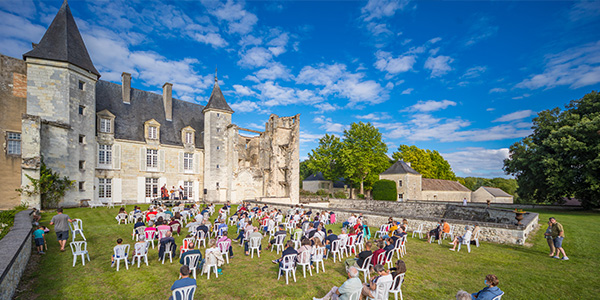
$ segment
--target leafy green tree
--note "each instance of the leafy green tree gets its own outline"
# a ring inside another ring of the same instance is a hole
[[[20,193],[29,196],[40,194],[41,199],[42,208],[56,208],[61,200],[69,189],[74,185],[75,181],[69,180],[67,176],[61,177],[60,174],[47,167],[42,158],[40,172],[40,179],[35,179],[28,175],[25,176],[30,180],[31,184],[15,190]]]
[[[322,172],[324,178],[328,180],[335,181],[339,180],[339,178],[343,176],[343,172],[342,159],[341,159],[343,143],[341,142],[340,138],[334,135],[325,134],[319,141],[319,146],[308,154],[309,158],[307,161],[307,167],[311,170]]]
[[[370,123],[358,122],[360,123],[352,123],[350,129],[344,131],[344,137],[342,151],[342,159],[344,170],[345,178],[360,186],[360,194],[364,194],[365,187],[369,188],[374,182],[378,180],[378,175],[390,166],[390,162],[387,156],[387,145],[383,142],[381,132]]]
[[[560,197],[573,197],[579,199],[584,207],[589,208],[600,206],[600,148],[600,93],[592,92],[580,99],[571,101],[563,110],[556,108],[540,112],[537,117],[533,119],[533,133],[510,147],[509,158],[504,161],[504,171],[515,176],[518,183],[518,194],[522,197],[539,203],[559,201]]]
[[[397,201],[397,193],[396,182],[389,180],[384,179],[376,181],[373,185],[373,200],[380,200]]]
[[[442,156],[439,152],[435,150],[421,149],[415,146],[400,145],[397,151],[392,154],[393,161],[401,160],[411,163],[411,167],[421,174],[424,178],[456,180],[456,176],[452,170],[450,165]]]

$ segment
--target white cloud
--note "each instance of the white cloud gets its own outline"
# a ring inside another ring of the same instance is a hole
[[[6,55],[16,57],[20,57],[24,53],[31,50],[31,42],[39,42],[46,29],[45,27],[35,24],[23,17],[0,11],[0,32],[0,52]]]
[[[317,142],[320,138],[322,138],[324,134],[313,134],[308,132],[302,131],[301,130],[299,136],[300,142],[301,144]]]
[[[465,176],[486,177],[490,178],[495,177],[507,177],[502,170],[504,159],[508,158],[509,154],[509,148],[489,149],[478,147],[464,148],[460,151],[440,154],[450,163],[454,172],[459,176]]]
[[[348,125],[346,125],[338,123],[333,122],[331,118],[327,118],[323,116],[316,116],[313,120],[313,122],[319,124],[323,124],[318,128],[320,128],[324,130],[328,133],[332,132],[337,133],[341,133],[346,129],[348,128]]]
[[[387,18],[393,16],[397,10],[402,10],[407,6],[410,1],[402,0],[369,0],[367,4],[361,9],[362,15],[362,19],[366,21],[370,21],[376,19]]]
[[[489,90],[489,93],[502,93],[507,91],[506,89],[502,88],[493,88]]]
[[[253,47],[240,53],[241,58],[237,65],[247,68],[259,67],[266,66],[270,62],[274,54],[269,50],[265,48],[261,47]]]
[[[209,13],[216,17],[221,21],[227,22],[229,26],[229,32],[243,35],[252,31],[255,24],[257,23],[258,19],[254,14],[245,10],[242,3],[237,3],[231,0],[227,0],[225,3],[213,1],[202,1],[208,9]]]
[[[322,112],[334,111],[340,109],[340,107],[336,105],[333,105],[329,103],[325,102],[326,103],[321,103],[314,105],[317,108]]]
[[[512,97],[512,99],[517,100],[523,99],[531,96],[531,94],[526,93],[524,94],[523,94],[519,96]]]
[[[256,94],[254,91],[247,87],[242,85],[237,85],[237,84],[232,86],[235,90],[235,93],[240,96],[251,96]]]
[[[495,108],[488,108],[485,110],[490,112],[495,110]]]
[[[243,101],[234,103],[230,105],[232,109],[236,112],[255,112],[262,113],[265,111],[262,111],[257,103],[252,101],[246,100]]]
[[[195,32],[197,33],[190,33],[190,36],[195,40],[201,43],[209,44],[215,48],[220,48],[224,47],[228,45],[227,41],[221,37],[221,35],[217,33],[212,32],[204,33],[199,33]]]
[[[569,13],[569,17],[571,21],[575,22],[583,20],[594,20],[598,16],[600,16],[600,1],[575,1]]]
[[[487,16],[482,16],[477,20],[473,22],[467,34],[469,37],[467,41],[465,42],[465,46],[471,46],[492,36],[495,35],[499,28],[497,26],[493,26],[490,18],[486,17]]]
[[[0,1],[0,9],[10,12],[23,17],[32,18],[36,13],[36,7],[35,3],[31,0],[13,0],[9,1]]]
[[[376,55],[377,60],[374,65],[375,67],[381,71],[385,71],[391,74],[395,74],[405,72],[411,70],[413,66],[416,62],[415,56],[407,55],[409,56],[399,56],[395,58],[389,52],[381,51],[381,50],[376,52],[375,57]]]
[[[535,114],[535,112],[531,110],[522,110],[507,114],[500,117],[493,121],[491,122],[508,122],[523,119]]]
[[[290,70],[286,67],[280,63],[276,62],[270,64],[256,72],[254,75],[259,81],[266,80],[275,80],[279,79],[288,80],[291,78]]]
[[[550,54],[545,57],[546,62],[543,73],[530,75],[530,78],[523,80],[515,86],[518,88],[536,89],[543,88],[550,89],[558,86],[567,85],[572,89],[576,89],[582,87],[600,83],[600,41],[579,46],[573,47],[557,54]]]
[[[388,113],[384,112],[382,113],[378,113],[374,112],[376,113],[371,113],[364,115],[359,115],[355,116],[357,119],[364,120],[376,121],[390,119],[391,117]]]
[[[448,56],[440,56],[434,57],[429,57],[425,63],[424,68],[431,70],[431,78],[439,77],[447,73],[453,69],[450,65],[454,60]]]
[[[285,105],[298,104],[313,105],[322,101],[323,99],[312,91],[280,86],[272,81],[269,81],[253,86],[259,91],[258,98],[264,101],[264,105],[268,106]]]
[[[479,77],[488,69],[484,66],[475,66],[477,67],[473,67],[467,70],[461,77],[462,78],[470,79]]]
[[[418,101],[418,103],[411,106],[406,109],[405,111],[410,111],[429,112],[446,109],[447,107],[452,106],[456,106],[457,104],[456,102],[448,100],[444,100],[440,101],[430,100],[424,101],[420,100],[422,101]]]
[[[403,95],[407,95],[413,93],[411,92],[415,90],[412,88],[408,88],[404,90],[403,90],[401,94]]]

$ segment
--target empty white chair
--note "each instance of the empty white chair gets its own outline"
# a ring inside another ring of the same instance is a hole
[[[377,283],[377,285],[376,290],[371,292],[373,294],[374,291],[374,297],[367,297],[367,300],[387,300],[389,297],[389,292],[392,285],[393,281],[389,281],[387,282]]]
[[[200,230],[196,232],[196,243],[195,243],[199,248],[200,244],[201,242],[203,246],[206,247],[206,243],[205,232],[201,230]]]
[[[164,264],[166,256],[169,255],[170,261],[172,264],[172,255],[173,257],[172,248],[172,242],[169,242],[165,244],[165,248],[162,259],[162,264]]]
[[[135,223],[136,219],[134,217],[134,211],[130,211],[129,216],[128,214],[128,219],[129,223]]]
[[[315,267],[318,274],[319,272],[319,263],[321,263],[322,268],[323,272],[325,272],[324,261],[324,256],[326,248],[324,247],[316,247],[318,248],[313,248],[313,252],[312,261],[315,265]]]
[[[472,240],[474,240],[476,244],[476,247],[479,247],[479,231],[476,231],[476,232],[473,236]]]
[[[132,261],[132,266],[135,262],[137,258],[138,264],[138,269],[140,266],[140,264],[143,258],[146,265],[148,266],[148,251],[149,245],[148,241],[143,243],[136,243],[134,246],[134,255]]]
[[[362,266],[358,266],[357,269],[359,272],[363,272],[364,274],[364,282],[367,283],[368,281],[366,280],[370,279],[370,269],[371,261],[373,257],[373,255],[371,255],[365,259]]]
[[[116,271],[119,271],[120,261],[124,260],[126,268],[127,270],[128,268],[128,254],[130,246],[129,244],[121,244],[123,245],[118,245],[113,248],[114,256],[114,261],[116,264]]]
[[[229,247],[231,246],[231,242],[230,240],[226,240],[224,241],[218,242],[217,245],[220,250],[222,255],[224,255],[226,260],[227,264],[229,264]]]
[[[175,289],[172,292],[172,298],[175,299],[180,299],[184,300],[193,299],[196,287],[197,286],[191,285],[189,286],[183,287]]]
[[[291,233],[293,232],[296,226],[296,221],[291,220],[290,222],[286,223],[286,230],[287,230]]]
[[[397,254],[398,260],[400,257],[400,255],[402,251],[401,249],[402,247],[403,238],[397,238],[394,245],[394,249],[391,251],[394,252]],[[403,252],[402,255],[403,257]]]
[[[200,255],[199,253],[197,254],[190,254],[186,255],[184,261],[184,265],[186,265],[190,268],[189,269],[193,274],[194,279],[196,279],[196,272],[200,259]]]
[[[406,256],[406,247],[407,235],[406,235],[401,238],[400,249],[400,255],[402,258],[405,254]]]
[[[306,277],[306,268],[308,268],[310,276],[312,276],[312,272],[310,267],[311,255],[309,251],[304,251],[299,254],[299,258],[297,264],[298,266],[302,266],[303,270],[303,275],[305,279]]]
[[[342,241],[338,240],[336,240],[331,243],[331,247],[329,253],[331,253],[333,256],[333,262],[337,261],[336,260],[336,254],[338,258],[341,263],[342,256],[341,255],[340,242]]]
[[[87,256],[88,260],[89,261],[90,261],[89,254],[87,250],[87,242],[85,241],[75,241],[70,243],[71,251],[72,249],[73,259],[73,267],[75,266],[77,259],[78,256],[81,255],[82,263],[85,267],[85,256]]]
[[[348,236],[346,235],[341,235],[339,238],[340,243],[339,244],[340,257],[343,257],[344,255],[348,256],[347,247]]]
[[[83,223],[81,219],[74,219],[72,223],[69,223],[69,226],[71,230],[72,236],[72,241],[75,241],[76,237],[76,234],[79,233],[85,242],[86,239],[83,233],[82,223]]]
[[[296,270],[296,266],[295,264],[297,255],[295,254],[290,254],[283,257],[278,273],[278,281],[280,278],[283,271],[285,274],[286,284],[289,284],[288,277],[291,274],[294,280],[294,282],[296,282],[296,278],[295,274]]]
[[[379,236],[380,238],[382,237],[388,233],[389,226],[388,224],[385,224],[381,225],[379,230],[374,234],[374,239],[378,238]]]
[[[255,250],[256,251],[259,258],[260,256],[260,250],[261,242],[262,238],[260,237],[251,237],[248,244],[249,247],[249,251],[251,255],[251,258],[253,258],[253,254]]]
[[[364,242],[364,236],[365,235],[361,234],[357,236],[356,243],[355,243],[358,253],[363,251],[365,243]]]
[[[405,274],[406,273],[400,273],[402,274],[397,274],[394,279],[393,283],[389,292],[393,294],[394,294],[395,300],[398,300],[398,293],[400,296],[400,300],[403,300],[402,292],[401,289]]]
[[[238,218],[238,217],[239,216],[235,215],[229,218],[229,225],[231,226],[236,225]]]
[[[153,250],[154,248],[154,243],[155,237],[157,232],[155,231],[145,231],[145,241],[151,243],[152,245]]]
[[[276,236],[275,237],[275,242],[272,247],[271,249],[271,253],[274,247],[275,248],[278,255],[280,250],[283,251],[284,249],[284,245],[283,243],[286,237],[286,235],[281,234]]]
[[[127,224],[128,222],[128,215],[124,213],[119,213],[115,218],[120,225],[122,223]]]
[[[349,256],[354,253],[355,254],[357,254],[356,249],[356,245],[357,235],[349,235],[348,238],[346,245],[346,249],[348,253],[348,257]]]
[[[422,235],[424,234],[423,228],[423,224],[419,224],[418,228],[416,229],[418,230],[414,230],[412,234],[412,238],[416,237],[415,236],[415,234],[418,234],[419,238],[422,239]]]

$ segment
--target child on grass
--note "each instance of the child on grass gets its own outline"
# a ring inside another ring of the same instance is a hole
[[[36,228],[38,229],[33,232],[34,238],[38,252],[38,254],[45,254],[44,250],[45,238],[45,233],[43,229],[43,226],[39,226]]]
[[[118,238],[117,241],[116,239],[117,245],[113,248],[113,254],[111,258],[111,267],[114,267],[115,259],[115,255],[114,253],[119,253],[119,250],[117,249],[121,248],[121,247],[123,240],[122,238]],[[128,263],[127,258],[127,253],[124,253],[125,258],[125,263]],[[119,258],[121,257],[116,257]]]

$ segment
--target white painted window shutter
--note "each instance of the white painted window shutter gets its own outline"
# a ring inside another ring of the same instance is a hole
[[[194,171],[195,174],[199,174],[200,172],[200,155],[198,153],[194,153],[193,157]]]
[[[179,173],[184,173],[184,153],[185,152],[181,151],[178,156],[179,158],[178,164],[179,166]]]
[[[94,199],[95,201],[99,200],[99,191],[98,186],[99,188],[99,181],[97,177],[94,177]]]
[[[112,193],[113,203],[121,203],[123,202],[122,197],[122,179],[120,178],[113,178],[112,181]]]
[[[145,147],[141,147],[140,150],[140,171],[146,171],[146,149]]]
[[[193,200],[195,201],[199,201],[199,196],[201,193],[200,188],[199,181],[195,180],[194,182],[193,180],[193,192],[192,190],[193,196]]]
[[[117,144],[113,145],[113,155],[112,159],[113,164],[112,168],[115,169],[121,169],[121,145]]]
[[[165,164],[166,166],[165,157],[165,151],[163,150],[159,150],[159,158],[160,172],[165,172]]]
[[[145,197],[145,177],[137,177],[137,197],[138,203],[144,203],[146,202]]]

